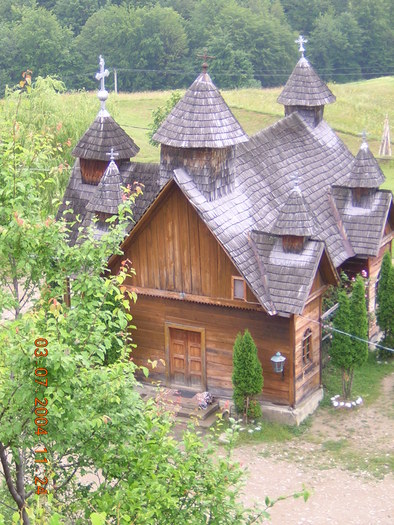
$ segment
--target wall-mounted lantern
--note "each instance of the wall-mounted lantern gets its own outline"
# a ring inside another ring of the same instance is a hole
[[[275,373],[282,374],[282,379],[284,376],[284,366],[286,359],[286,357],[282,356],[280,352],[278,352],[273,356],[272,355],[271,360],[273,367]]]

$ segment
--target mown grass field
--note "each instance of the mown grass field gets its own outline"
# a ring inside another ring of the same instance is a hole
[[[361,140],[360,135],[363,130],[367,130],[370,149],[377,157],[382,134],[385,115],[388,114],[392,129],[392,138],[394,134],[394,77],[385,77],[371,80],[344,84],[328,84],[337,99],[336,103],[327,106],[325,110],[325,118],[353,153],[357,153]],[[109,109],[122,127],[131,135],[140,148],[140,152],[135,159],[144,162],[157,162],[159,158],[159,149],[150,145],[147,136],[147,129],[151,120],[152,110],[164,104],[171,92],[152,92],[110,95]],[[222,92],[224,98],[248,134],[253,135],[265,127],[275,122],[283,116],[283,107],[276,100],[282,88],[248,89],[226,91]],[[378,159],[387,178],[383,187],[394,191],[394,159]]]

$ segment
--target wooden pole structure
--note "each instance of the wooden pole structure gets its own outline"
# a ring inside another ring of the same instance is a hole
[[[388,115],[386,115],[384,123],[384,128],[383,132],[382,139],[379,151],[379,156],[391,156],[392,154],[390,139],[390,131],[389,124]]]
[[[115,67],[114,70],[114,88],[115,94],[118,94],[117,81],[117,71]]]

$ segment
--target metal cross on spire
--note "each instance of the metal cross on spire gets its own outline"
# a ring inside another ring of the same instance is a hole
[[[361,149],[365,150],[368,149],[367,137],[367,133],[364,129],[361,134],[362,140],[363,141],[361,145]]]
[[[102,116],[108,115],[105,106],[105,102],[108,97],[108,93],[105,88],[105,78],[109,76],[109,72],[108,69],[105,69],[105,64],[104,59],[100,54],[99,59],[100,71],[96,73],[95,77],[100,83],[100,88],[98,92],[98,97],[101,103],[101,110],[100,112]]]
[[[113,147],[111,147],[111,149],[110,153],[106,153],[106,155],[110,157],[110,161],[114,161],[117,156],[119,156],[119,153],[115,152]]]
[[[202,65],[202,72],[205,73],[207,72],[208,66],[207,60],[209,59],[213,59],[217,58],[213,56],[209,56],[207,53],[207,49],[205,47],[204,52],[204,54],[202,55],[197,55],[198,58],[203,58],[204,61]]]
[[[300,192],[299,183],[299,174],[297,171],[293,173],[291,177],[293,181],[293,186],[294,184],[293,190],[296,191]]]
[[[299,44],[299,51],[301,54],[302,58],[304,58],[304,55],[305,49],[303,45],[304,44],[305,44],[309,41],[306,39],[301,35],[300,34],[297,40],[294,42]]]

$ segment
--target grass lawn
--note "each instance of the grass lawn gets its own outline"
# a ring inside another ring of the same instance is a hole
[[[352,399],[361,396],[366,404],[370,404],[376,401],[381,391],[380,385],[383,378],[394,371],[394,357],[387,361],[377,361],[375,353],[370,352],[367,362],[359,368],[355,368],[352,392]],[[342,393],[342,385],[341,372],[330,363],[323,369],[322,380],[325,394],[321,406],[331,406],[331,397]]]
[[[343,84],[328,84],[338,100],[325,108],[325,119],[355,155],[358,151],[361,141],[360,135],[363,130],[367,131],[370,148],[374,155],[378,154],[385,115],[389,114],[389,121],[394,128],[394,77],[385,77],[366,81]],[[159,162],[159,148],[151,146],[148,141],[147,133],[154,109],[163,105],[170,95],[168,90],[158,92],[149,92],[111,95],[108,104],[110,112],[118,122],[135,141],[141,150],[135,159],[142,162]],[[251,135],[272,124],[283,116],[283,107],[275,101],[283,88],[272,88],[268,89],[249,89],[222,91],[224,98],[247,133]],[[394,160],[378,159],[386,177],[386,181],[383,187],[394,191]]]
[[[309,467],[318,470],[339,468],[380,479],[390,472],[394,472],[394,455],[387,436],[391,436],[392,423],[394,415],[394,409],[388,389],[383,389],[382,382],[385,377],[394,373],[394,358],[386,364],[377,362],[374,354],[370,354],[368,361],[360,368],[355,371],[353,391],[353,398],[359,395],[365,400],[362,406],[353,410],[340,410],[332,408],[330,397],[341,392],[341,379],[340,372],[330,365],[325,368],[323,374],[323,383],[325,391],[324,399],[317,411],[298,427],[292,427],[267,421],[263,419],[243,427],[237,440],[237,446],[251,446],[260,456],[303,465],[303,458],[309,457]]]

